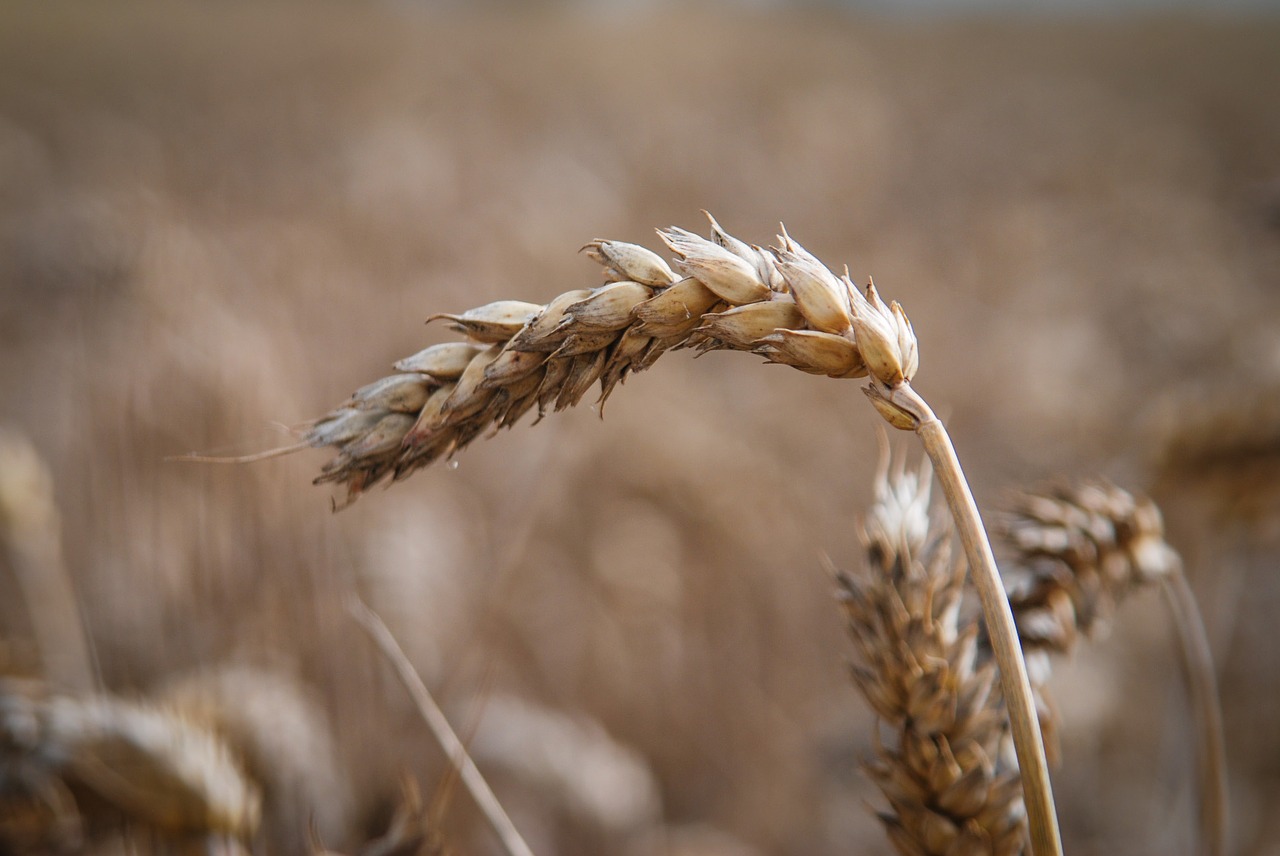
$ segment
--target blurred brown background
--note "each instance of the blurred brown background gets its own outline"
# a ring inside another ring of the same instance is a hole
[[[947,418],[981,504],[996,509],[1007,489],[1059,475],[1105,475],[1158,499],[1200,595],[1221,669],[1239,854],[1280,854],[1280,568],[1280,19],[1263,17],[881,18],[785,8],[438,10],[405,4],[57,4],[0,6],[0,423],[30,437],[50,468],[68,567],[104,688],[144,696],[203,680],[249,705],[263,687],[289,688],[300,718],[262,702],[315,740],[278,751],[284,802],[270,807],[278,841],[301,844],[314,814],[331,846],[349,846],[376,828],[404,768],[434,790],[445,767],[402,691],[342,608],[353,589],[383,615],[474,751],[538,853],[840,854],[890,852],[866,803],[877,798],[856,767],[871,750],[872,720],[843,673],[847,646],[820,555],[850,567],[860,561],[856,521],[869,500],[877,420],[854,383],[812,378],[739,354],[671,355],[615,393],[603,422],[587,407],[521,427],[334,516],[325,490],[309,486],[323,453],[237,467],[164,462],[191,449],[237,455],[289,441],[274,425],[316,417],[402,357],[450,335],[421,319],[503,298],[538,301],[599,280],[576,248],[597,236],[657,245],[651,228],[672,223],[703,231],[702,207],[743,238],[769,244],[779,220],[813,252],[906,305],[922,344],[918,386]],[[1194,810],[1188,711],[1162,602],[1148,595],[1127,604],[1109,638],[1086,646],[1058,675],[1066,760],[1055,776],[1068,853],[1191,853]],[[0,575],[1,665],[11,673],[40,671],[31,610]],[[464,796],[454,795],[445,826],[455,853],[495,852]]]

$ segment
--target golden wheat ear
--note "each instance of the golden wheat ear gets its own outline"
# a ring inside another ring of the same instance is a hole
[[[331,447],[337,452],[316,481],[344,484],[350,502],[383,478],[402,478],[439,459],[451,456],[485,432],[511,426],[535,408],[539,417],[577,404],[597,384],[601,406],[628,374],[650,367],[665,351],[687,347],[749,351],[809,373],[847,378],[868,377],[867,355],[889,384],[909,379],[917,365],[915,338],[900,307],[884,304],[870,285],[865,296],[784,233],[777,248],[767,251],[731,237],[713,219],[711,240],[673,226],[657,234],[675,256],[672,262],[639,245],[597,238],[582,249],[603,268],[606,281],[601,287],[568,291],[543,304],[504,299],[459,313],[438,313],[429,320],[444,320],[467,341],[436,344],[394,364],[397,373],[367,384],[311,427],[300,446]]]

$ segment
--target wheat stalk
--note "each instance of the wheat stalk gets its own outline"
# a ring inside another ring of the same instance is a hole
[[[1042,735],[1013,620],[980,516],[947,433],[926,402],[909,385],[918,367],[917,338],[901,305],[883,302],[872,283],[861,292],[846,275],[838,277],[783,231],[775,248],[765,249],[730,236],[711,216],[710,241],[674,226],[658,233],[676,257],[671,265],[650,250],[625,242],[594,240],[582,248],[606,270],[606,285],[563,293],[544,305],[506,299],[460,313],[431,316],[448,322],[469,341],[432,346],[396,364],[397,373],[368,384],[307,430],[302,443],[339,450],[315,481],[345,483],[348,503],[382,478],[402,478],[440,458],[451,456],[486,431],[509,427],[536,406],[539,416],[577,404],[595,382],[601,385],[601,405],[629,372],[645,369],[670,348],[747,350],[809,373],[839,378],[869,378],[864,391],[877,411],[893,426],[917,433],[933,465],[955,522],[987,623],[1010,716],[1035,851],[1040,856],[1062,853]]]
[[[89,643],[71,579],[63,558],[60,516],[48,467],[28,438],[12,430],[0,428],[0,568],[8,566],[33,630],[44,677],[64,689],[86,692],[98,685]]]
[[[1093,635],[1103,628],[1121,600],[1135,590],[1160,584],[1171,610],[1189,682],[1199,735],[1197,754],[1200,788],[1200,824],[1206,852],[1215,856],[1225,854],[1229,832],[1229,819],[1224,736],[1213,663],[1199,610],[1185,578],[1180,557],[1164,539],[1163,521],[1158,508],[1148,497],[1136,496],[1103,480],[1023,495],[1000,529],[1014,556],[1008,579],[1008,595],[1041,706],[1046,733],[1053,734],[1052,709],[1044,684],[1048,671],[1048,654],[1068,653],[1081,635]]]
[[[871,573],[836,573],[839,594],[855,646],[854,680],[893,739],[877,744],[877,757],[865,767],[888,801],[891,811],[879,814],[893,845],[902,856],[944,856],[948,854],[1020,854],[1024,848],[1026,821],[1018,773],[1001,758],[1001,747],[1008,735],[1007,721],[995,682],[995,666],[980,655],[978,624],[960,612],[965,586],[965,565],[952,559],[950,521],[930,513],[930,472],[927,466],[912,474],[899,467],[891,474],[886,454],[874,485],[876,497],[863,530]]]
[[[348,604],[348,611],[382,653],[408,691],[417,710],[458,775],[460,781],[487,820],[508,856],[533,856],[532,852],[475,764],[462,741],[458,738],[441,709],[380,616],[358,599],[353,598]]]

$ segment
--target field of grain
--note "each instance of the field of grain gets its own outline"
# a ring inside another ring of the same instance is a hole
[[[867,803],[879,798],[857,767],[874,752],[873,721],[845,671],[851,650],[822,557],[849,568],[862,561],[857,523],[870,501],[878,419],[853,381],[811,377],[738,353],[672,353],[613,393],[604,420],[588,404],[502,434],[336,514],[313,478],[326,458],[317,451],[239,467],[165,461],[186,452],[240,455],[292,441],[284,426],[319,416],[402,357],[453,336],[424,318],[506,298],[537,302],[600,282],[599,268],[576,251],[594,237],[661,247],[652,228],[674,224],[705,232],[704,208],[740,238],[771,244],[779,220],[816,255],[905,304],[921,344],[917,386],[946,420],[982,506],[993,514],[1013,489],[1065,475],[1102,475],[1156,499],[1198,594],[1218,661],[1226,721],[1237,854],[1280,854],[1280,581],[1280,19],[895,20],[765,9],[629,12],[560,3],[530,12],[435,10],[403,4],[125,4],[100,7],[58,3],[0,7],[0,427],[29,438],[49,468],[68,569],[101,687],[126,698],[207,694],[292,737],[259,736],[261,775],[269,780],[262,847],[304,853],[312,822],[330,847],[350,848],[382,828],[405,770],[435,796],[448,768],[400,686],[344,607],[354,591],[384,618],[473,751],[517,825],[538,854],[830,854],[891,852]],[[1055,676],[1064,751],[1055,779],[1066,847],[1074,855],[1191,853],[1195,812],[1190,718],[1166,611],[1158,596],[1137,596]],[[0,572],[0,673],[35,675],[59,656],[36,643],[39,610]],[[453,853],[497,852],[465,794],[453,790],[439,825]]]

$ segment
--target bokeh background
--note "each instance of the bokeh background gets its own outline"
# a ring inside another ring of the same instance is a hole
[[[343,607],[354,591],[383,616],[464,736],[537,853],[830,854],[890,852],[871,811],[877,796],[856,767],[873,749],[872,720],[845,675],[848,647],[821,558],[858,566],[857,520],[869,501],[878,421],[853,383],[813,378],[738,354],[670,355],[614,393],[605,420],[585,406],[476,444],[459,457],[333,515],[327,490],[310,486],[323,452],[237,467],[165,461],[179,453],[243,454],[290,442],[287,426],[321,414],[404,356],[451,336],[424,317],[506,298],[538,301],[600,280],[577,247],[599,236],[658,246],[651,228],[674,223],[702,231],[704,207],[741,238],[769,244],[780,219],[807,248],[906,305],[921,341],[920,389],[946,417],[983,507],[997,510],[1011,489],[1059,476],[1103,475],[1157,498],[1200,596],[1221,672],[1238,854],[1280,854],[1280,231],[1280,19],[1260,7],[1111,14],[883,14],[798,6],[304,4],[0,4],[0,422],[44,459],[60,515],[61,551],[102,688],[130,697],[206,693],[298,739],[261,738],[280,755],[258,772],[275,783],[265,833],[276,851],[301,852],[312,821],[331,847],[351,847],[379,828],[406,769],[437,795],[447,767],[402,690]],[[1078,855],[1191,853],[1195,812],[1190,719],[1167,616],[1158,596],[1128,602],[1107,638],[1086,645],[1058,673],[1065,760],[1056,777],[1067,851]],[[11,576],[0,576],[0,666],[59,680],[35,629],[58,605],[24,602]],[[441,827],[456,853],[496,852],[465,796],[453,792]]]

